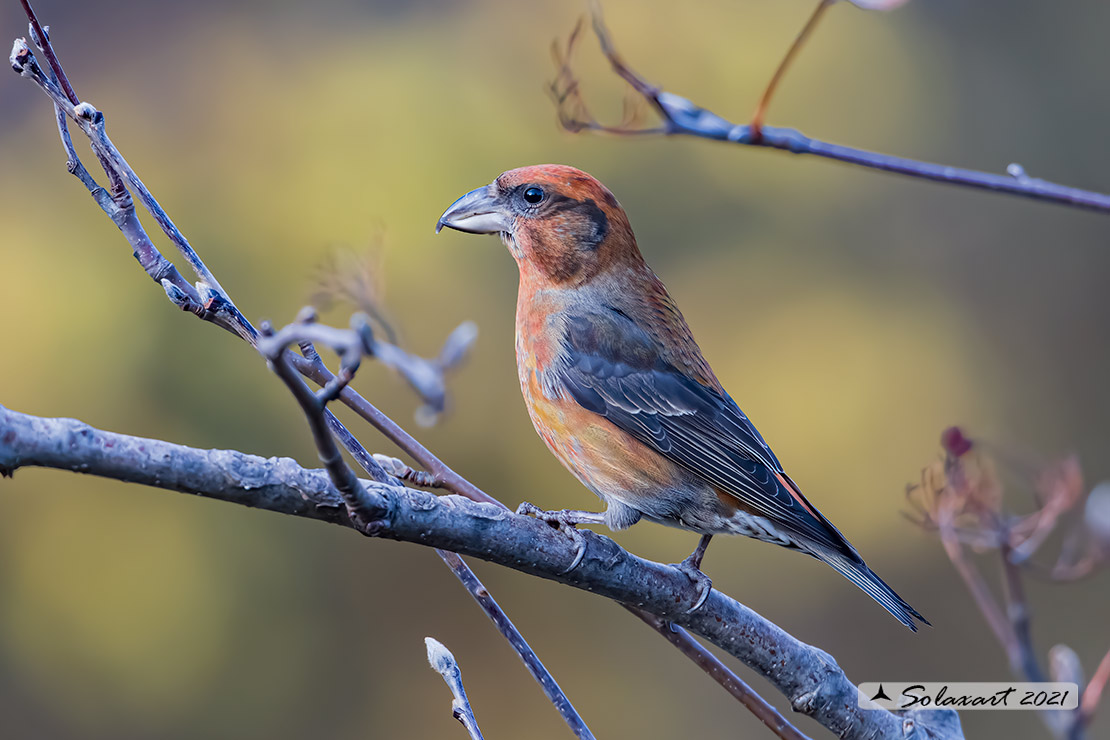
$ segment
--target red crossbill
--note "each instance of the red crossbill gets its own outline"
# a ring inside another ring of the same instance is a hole
[[[520,384],[533,425],[556,457],[607,505],[605,512],[560,512],[563,523],[603,523],[618,531],[643,519],[702,533],[698,548],[684,563],[686,570],[700,577],[700,562],[712,534],[740,534],[806,553],[834,567],[913,631],[924,618],[869,569],[854,547],[802,494],[754,426],[718,381],[665,287],[642,258],[626,214],[610,191],[590,175],[569,166],[543,165],[512,170],[455,201],[436,224],[469,233],[499,234],[518,264],[520,277],[516,317],[516,351]]]

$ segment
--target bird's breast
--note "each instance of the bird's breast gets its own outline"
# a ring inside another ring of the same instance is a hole
[[[690,487],[689,475],[602,416],[582,407],[558,386],[553,384],[549,370],[561,361],[562,327],[556,316],[563,307],[556,297],[533,294],[530,300],[518,302],[516,349],[519,381],[528,413],[537,432],[551,451],[580,482],[605,500],[615,498],[655,518],[663,519],[678,513],[669,510],[678,504],[677,491]]]

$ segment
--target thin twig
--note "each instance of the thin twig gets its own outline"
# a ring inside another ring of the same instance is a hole
[[[755,131],[751,125],[734,123],[680,96],[663,90],[649,83],[624,62],[617,52],[601,17],[595,6],[593,26],[603,51],[615,73],[621,77],[656,110],[662,120],[662,126],[645,129],[604,125],[591,116],[581,99],[578,82],[570,66],[577,33],[571,33],[566,51],[557,54],[559,69],[551,90],[557,105],[560,123],[568,130],[574,132],[588,130],[621,135],[657,134],[690,136],[742,145],[772,148],[796,154],[813,155],[863,167],[953,185],[985,190],[1106,213],[1110,213],[1110,195],[1068,186],[1028,176],[1020,165],[1011,164],[1006,175],[990,173],[938,164],[825,142],[805,135],[793,128],[761,126]]]
[[[1080,704],[1080,717],[1076,723],[1086,727],[1091,722],[1097,709],[1106,685],[1110,680],[1110,650],[1103,657],[1083,692]]]
[[[489,592],[457,553],[436,549],[439,555],[513,648],[571,730],[580,740],[593,740],[594,736],[549,672]]]
[[[1010,625],[979,571],[966,556],[959,541],[948,524],[943,522],[939,530],[941,540],[947,555],[961,577],[990,628],[1008,656],[1012,655],[1012,646],[1015,640]]]
[[[458,720],[468,732],[473,740],[484,740],[478,725],[461,679],[461,671],[454,656],[443,644],[431,637],[426,637],[425,641],[429,663],[441,676],[453,694],[452,711],[454,718]]]
[[[1011,560],[1012,549],[1004,543],[1000,549],[1005,588],[1006,611],[1014,638],[1009,657],[1012,669],[1019,675],[1024,675],[1030,682],[1039,682],[1044,680],[1044,675],[1038,663],[1032,641],[1029,608],[1019,566]]]
[[[59,63],[52,77],[45,74],[38,65],[26,42],[17,38],[10,57],[12,68],[18,73],[36,82],[51,98],[57,107],[79,126],[90,140],[95,154],[111,179],[117,178],[133,192],[185,258],[202,282],[198,287],[207,309],[220,311],[226,315],[224,327],[252,342],[256,331],[237,309],[220,284],[106,134],[103,114],[87,102],[74,102],[59,85],[64,76]],[[44,53],[52,65],[58,62],[48,35],[40,29],[36,29]]]
[[[739,701],[776,736],[785,740],[811,740],[808,736],[802,733],[746,683],[730,670],[714,655],[699,644],[680,627],[647,612],[630,608],[633,613],[666,638],[705,672],[712,677],[731,695]]]
[[[72,108],[58,84],[56,75],[47,75],[40,67],[25,41],[16,39],[10,59],[13,67],[23,76],[35,81],[53,99],[62,142],[67,154],[67,169],[83,183],[99,206],[114,222],[132,247],[134,255],[148,275],[165,289],[169,298],[180,308],[217,323],[219,317],[209,311],[199,293],[156,248],[136,216],[133,202],[115,199],[104,189],[100,187],[82,164],[73,146],[66,121],[72,116]]]
[[[1032,682],[1040,682],[1046,679],[1038,661],[1032,638],[1029,607],[1019,565],[1013,559],[1013,550],[1005,539],[999,549],[1002,566],[1006,611],[1010,623],[1013,640],[1007,652],[1012,671]],[[1075,726],[1075,716],[1056,710],[1045,710],[1038,713],[1045,724],[1054,735],[1061,738],[1067,730]],[[1078,738],[1073,733],[1073,740]]]
[[[73,105],[77,105],[80,101],[68,79],[52,47],[48,41],[48,34],[40,23],[28,0],[21,0],[21,4],[31,26],[33,36],[37,36],[36,43],[41,39],[44,43],[41,45],[53,75],[68,99]]]
[[[806,23],[796,37],[773,74],[758,103],[749,125],[752,137],[757,141],[761,138],[763,121],[771,100],[780,82],[807,39],[816,27],[826,9],[833,4],[836,0],[819,0],[818,4]]]

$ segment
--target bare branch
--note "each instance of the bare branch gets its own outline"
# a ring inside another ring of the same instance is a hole
[[[492,596],[458,554],[441,550],[436,551],[513,648],[576,736],[582,740],[593,740],[594,736],[548,671]]]
[[[662,634],[704,671],[712,677],[730,694],[746,707],[778,737],[784,740],[810,740],[808,736],[804,735],[745,682],[733,673],[714,655],[703,648],[680,627],[641,610],[629,609],[651,627]]]
[[[1028,176],[1020,165],[1011,164],[1006,175],[983,172],[883,154],[867,150],[834,144],[806,136],[796,129],[766,126],[757,120],[756,125],[736,124],[680,96],[663,90],[649,83],[629,66],[617,52],[596,4],[593,16],[594,31],[614,72],[625,80],[660,116],[663,125],[649,128],[604,125],[591,115],[581,96],[579,84],[571,63],[581,27],[575,27],[563,49],[556,48],[556,77],[550,88],[560,122],[571,133],[585,130],[622,135],[660,134],[690,136],[741,145],[771,148],[797,154],[813,155],[859,166],[947,184],[985,190],[1106,213],[1110,213],[1110,195],[1067,186]]]
[[[319,457],[333,483],[347,506],[349,515],[362,530],[368,529],[381,513],[375,509],[358,478],[344,460],[335,442],[325,416],[327,401],[319,397],[311,391],[289,363],[286,346],[298,339],[289,333],[275,335],[268,325],[263,325],[263,333],[258,345],[269,366],[287,386],[300,405],[307,420],[317,447]]]
[[[78,125],[89,139],[95,154],[111,178],[117,178],[134,192],[188,262],[201,280],[194,289],[182,280],[175,279],[164,258],[156,250],[137,224],[129,225],[134,234],[126,233],[133,246],[142,245],[144,252],[136,251],[136,256],[148,274],[165,288],[168,296],[179,306],[196,313],[195,305],[203,307],[204,314],[198,314],[253,343],[255,330],[237,309],[213,275],[107,136],[103,114],[87,102],[73,103],[55,80],[65,77],[54,72],[54,78],[44,73],[24,39],[16,39],[10,58],[13,70],[36,83],[50,97],[57,108]],[[137,221],[129,195],[122,189],[114,195],[119,213],[107,212],[123,231],[122,219]],[[47,35],[41,34],[44,52],[53,64],[58,60]]]
[[[842,738],[866,740],[876,737],[925,738],[961,738],[958,716],[951,711],[918,711],[901,714],[859,708],[856,689],[830,655],[797,639],[736,601],[714,589],[699,610],[686,611],[701,598],[695,585],[676,567],[647,561],[623,550],[610,538],[588,531],[580,532],[587,550],[575,568],[568,570],[578,556],[574,542],[564,534],[535,518],[514,515],[497,505],[477,503],[458,496],[439,497],[419,491],[362,480],[366,509],[376,515],[373,526],[363,531],[374,536],[420,544],[472,556],[632,605],[702,636],[757,671],[789,699],[794,709],[810,716]],[[8,474],[23,466],[54,467],[184,492],[357,528],[324,471],[304,470],[288,459],[268,460],[232,451],[208,451],[97,430],[74,420],[37,418],[0,408],[0,469]]]
[[[452,714],[466,729],[473,740],[483,740],[482,734],[478,726],[464,688],[461,677],[461,671],[454,656],[443,644],[431,637],[426,637],[425,641],[429,663],[442,677],[450,689],[454,698],[452,704]]]
[[[324,463],[334,486],[338,489],[357,528],[367,534],[375,534],[377,514],[367,503],[360,482],[339,453],[325,419],[326,405],[344,389],[358,368],[363,353],[373,353],[378,350],[365,317],[353,317],[351,330],[341,330],[315,323],[315,312],[310,308],[301,312],[300,321],[275,332],[265,323],[257,346],[270,366],[298,400],[313,432],[320,458]],[[575,734],[582,740],[595,740],[592,734],[557,683],[518,630],[472,571],[457,554],[438,549],[436,551],[518,654],[527,668]],[[318,394],[313,394],[289,363],[288,345],[295,343],[312,348],[311,355],[320,361],[312,341],[324,342],[341,356],[340,372],[335,381],[329,381]],[[380,483],[387,483],[388,474],[353,437],[344,442],[352,453]],[[396,363],[408,361],[408,356],[399,350],[389,360]]]
[[[346,386],[338,396],[341,401],[419,463],[427,471],[433,475],[436,485],[473,500],[501,505],[498,501],[455,472],[395,422],[352,388]],[[294,356],[290,360],[299,372],[320,386],[332,382],[335,377],[318,359],[314,361]]]

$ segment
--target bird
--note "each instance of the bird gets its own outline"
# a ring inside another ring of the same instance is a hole
[[[446,228],[473,234],[498,234],[520,268],[515,328],[518,375],[528,413],[539,436],[568,470],[606,505],[603,512],[568,510],[548,512],[559,525],[603,524],[618,532],[644,519],[701,534],[696,550],[678,566],[692,578],[705,578],[700,565],[713,535],[736,533],[805,553],[831,566],[874,599],[911,631],[928,621],[873,572],[839,530],[806,499],[759,432],[726,391],[703,356],[679,308],[641,254],[626,213],[610,190],[589,174],[567,165],[546,164],[513,169],[457,199],[438,219],[436,233]]]

